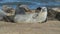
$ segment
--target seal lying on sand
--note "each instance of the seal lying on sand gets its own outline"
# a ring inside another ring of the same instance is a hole
[[[60,8],[56,7],[54,8],[48,8],[48,20],[59,20],[60,22]]]
[[[2,17],[4,21],[12,22],[13,21],[13,17],[15,13],[15,10],[13,8],[6,6],[8,5],[3,5],[2,9],[0,11],[0,20]]]
[[[6,13],[2,10],[0,8],[0,21],[4,19],[2,18],[6,16]]]
[[[31,13],[26,14],[22,14],[21,16],[21,14],[17,14],[14,18],[14,21],[18,23],[31,23],[44,22],[46,20],[47,16],[47,8],[45,7],[41,7],[41,11],[39,8],[38,11],[40,12],[36,13],[33,13],[29,14]],[[28,7],[27,6],[27,8],[28,8]],[[25,8],[24,7],[24,9],[25,9]],[[21,11],[22,11],[22,10],[21,9]],[[39,16],[36,16],[37,15]]]

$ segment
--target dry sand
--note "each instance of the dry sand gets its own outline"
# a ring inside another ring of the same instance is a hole
[[[4,22],[0,21],[0,34],[60,34],[60,22],[58,21],[52,21],[50,20],[45,23],[27,23],[29,24],[25,23],[12,23]]]

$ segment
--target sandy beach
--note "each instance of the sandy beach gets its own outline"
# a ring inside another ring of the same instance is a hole
[[[13,23],[0,21],[0,34],[60,34],[60,21],[55,20],[57,21],[53,20],[54,21],[50,20],[45,23]]]

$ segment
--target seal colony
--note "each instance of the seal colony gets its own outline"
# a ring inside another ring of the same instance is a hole
[[[42,23],[42,22],[45,22],[47,20],[47,8],[46,7],[38,7],[34,11],[29,9],[27,5],[18,5],[16,9],[14,9],[10,7],[7,7],[7,6],[3,6],[3,10],[0,10],[0,16],[4,18],[2,20],[4,20],[9,22],[16,22],[16,23]],[[1,14],[2,11],[2,14]],[[0,19],[1,20],[1,19]]]

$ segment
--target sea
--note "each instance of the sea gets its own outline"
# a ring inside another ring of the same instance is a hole
[[[1,10],[3,5],[8,5],[14,8],[17,8],[15,7],[19,4],[23,4],[28,5],[29,9],[36,9],[38,7],[60,7],[60,0],[0,0],[0,8]]]

